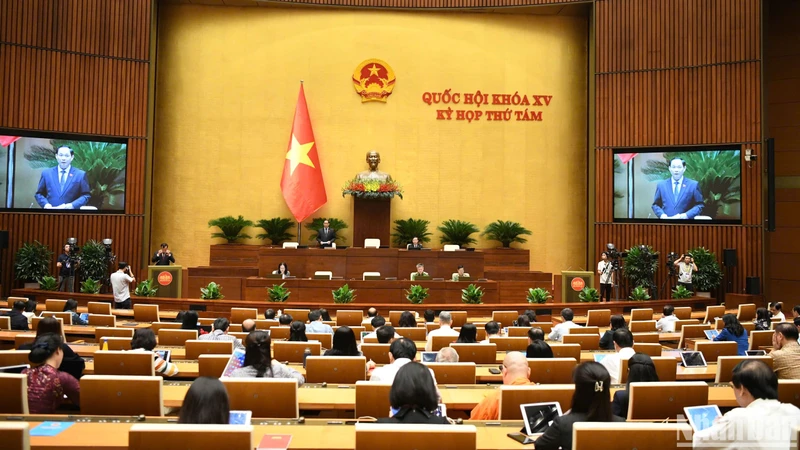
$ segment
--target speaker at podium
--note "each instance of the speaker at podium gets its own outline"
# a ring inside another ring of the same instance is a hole
[[[580,302],[578,295],[584,287],[594,287],[594,272],[582,271],[562,271],[562,302],[567,303]]]
[[[156,296],[168,298],[182,298],[181,288],[182,284],[182,266],[176,265],[152,265],[148,267],[148,279],[153,279],[158,290]]]

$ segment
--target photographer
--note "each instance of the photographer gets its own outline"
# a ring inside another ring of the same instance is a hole
[[[131,271],[129,265],[125,262],[119,262],[117,271],[110,276],[110,280],[113,291],[115,309],[131,309],[130,290],[130,284],[136,281]]]
[[[168,243],[162,243],[159,250],[155,253],[151,260],[156,265],[162,265],[167,266],[171,263],[175,263],[175,259],[168,247]]]
[[[611,302],[611,294],[613,282],[613,266],[609,258],[608,253],[604,251],[601,254],[601,261],[598,262],[597,273],[600,277],[600,301]]]
[[[698,271],[698,269],[694,262],[693,257],[689,254],[682,254],[680,258],[673,264],[678,267],[678,284],[683,286],[688,290],[693,292],[692,278],[693,272]]]
[[[77,259],[71,255],[71,245],[67,243],[64,247],[64,253],[58,256],[57,261],[57,267],[59,270],[59,286],[58,290],[64,292],[74,292],[74,287],[75,265],[77,265]]]

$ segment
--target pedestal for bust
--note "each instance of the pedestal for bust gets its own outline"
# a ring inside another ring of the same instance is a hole
[[[354,209],[353,240],[352,245],[355,247],[362,247],[366,238],[376,238],[381,240],[381,245],[390,245],[391,217],[391,199],[367,199],[354,197]]]

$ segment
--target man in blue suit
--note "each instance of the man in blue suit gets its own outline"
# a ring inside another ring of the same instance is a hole
[[[65,145],[57,149],[56,158],[58,166],[43,170],[35,196],[38,203],[43,209],[77,209],[87,204],[91,196],[90,188],[84,171],[71,167],[71,163],[74,158],[74,151]]]
[[[686,167],[686,162],[681,158],[673,158],[670,162],[669,169],[672,177],[658,183],[652,208],[657,217],[661,219],[692,219],[703,211],[704,200],[697,181],[683,177]]]

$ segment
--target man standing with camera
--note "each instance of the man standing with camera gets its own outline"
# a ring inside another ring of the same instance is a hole
[[[695,264],[693,258],[690,254],[682,254],[680,258],[673,264],[678,267],[678,286],[683,286],[688,290],[694,292],[693,288],[692,279],[693,272],[698,271],[698,268]]]
[[[118,262],[118,270],[110,276],[110,282],[112,287],[114,300],[114,309],[131,309],[130,288],[130,284],[136,281],[131,271],[129,265],[125,262]]]
[[[74,287],[75,263],[74,259],[71,255],[71,244],[65,244],[63,253],[57,257],[57,267],[59,270],[59,286],[58,290],[64,292],[74,292]]]

